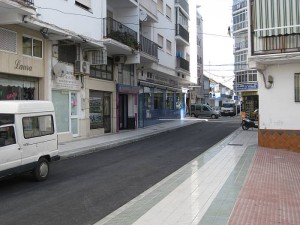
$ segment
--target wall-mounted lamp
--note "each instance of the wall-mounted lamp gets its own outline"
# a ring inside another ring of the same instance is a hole
[[[274,81],[272,76],[270,74],[268,77],[268,83],[272,85]]]
[[[268,76],[266,80],[266,78],[263,70],[257,70],[258,72],[262,74],[264,83],[266,89],[268,89],[272,88],[274,84],[274,80],[273,76],[269,75]]]
[[[42,28],[41,27],[40,32],[45,39],[49,39],[49,37],[48,28],[44,28],[46,27]]]

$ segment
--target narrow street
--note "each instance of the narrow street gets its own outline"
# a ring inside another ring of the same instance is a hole
[[[93,224],[149,188],[187,163],[230,134],[240,126],[239,118],[223,117],[218,120],[211,120],[181,128],[130,144],[74,158],[59,161],[52,164],[50,177],[46,182],[38,183],[33,181],[30,176],[22,176],[0,182],[0,220],[3,225],[17,224],[27,225],[36,225],[40,224],[47,225],[74,225]]]

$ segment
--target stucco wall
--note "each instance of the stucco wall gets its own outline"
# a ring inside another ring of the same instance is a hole
[[[300,64],[285,64],[283,65],[269,65],[265,71],[265,76],[272,75],[274,79],[274,83],[271,89],[266,89],[263,82],[263,78],[261,74],[258,74],[259,86],[259,108],[260,129],[290,130],[300,130],[300,122],[299,118],[300,108],[300,102],[295,102],[294,93],[294,73],[300,73]]]

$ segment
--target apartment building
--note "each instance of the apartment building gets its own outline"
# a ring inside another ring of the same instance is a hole
[[[74,138],[99,135],[124,129],[134,129],[158,122],[158,118],[178,118],[186,108],[187,91],[192,83],[190,74],[189,9],[189,3],[185,0],[107,0],[103,1],[89,0],[48,1],[38,0],[0,0],[0,55],[1,59],[0,74],[1,83],[0,88],[0,99],[29,99],[50,100],[54,103],[58,125],[59,141],[68,141]]]
[[[261,0],[252,0],[248,2],[250,11],[253,16],[250,21],[254,21],[249,26],[251,49],[249,59],[249,64],[250,68],[257,69],[259,86],[258,90],[260,99],[259,102],[259,124],[258,141],[260,146],[278,149],[285,149],[300,152],[300,124],[299,120],[300,104],[300,42],[300,2],[297,0],[275,0],[271,1]]]
[[[258,92],[257,71],[254,69],[250,69],[248,65],[248,56],[250,48],[248,43],[250,39],[248,37],[248,25],[249,21],[248,0],[233,0],[232,12],[233,20],[232,34],[234,39],[234,71],[235,77],[234,86],[234,90],[239,98],[242,106],[242,110],[250,114],[252,112],[258,108],[259,101],[258,100]]]
[[[189,5],[187,1],[183,0],[163,0],[151,1],[140,1],[142,13],[147,15],[146,19],[144,16],[140,19],[141,26],[140,40],[142,44],[148,45],[149,51],[144,51],[148,48],[142,47],[140,52],[141,56],[141,62],[137,69],[138,73],[139,93],[139,127],[142,127],[157,123],[159,118],[178,118],[185,113],[186,108],[185,105],[188,88],[190,81],[189,31],[188,27],[189,21]]]

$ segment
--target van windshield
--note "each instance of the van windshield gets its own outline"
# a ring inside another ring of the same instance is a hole
[[[226,108],[230,108],[234,107],[234,104],[230,103],[224,103],[222,107]]]

